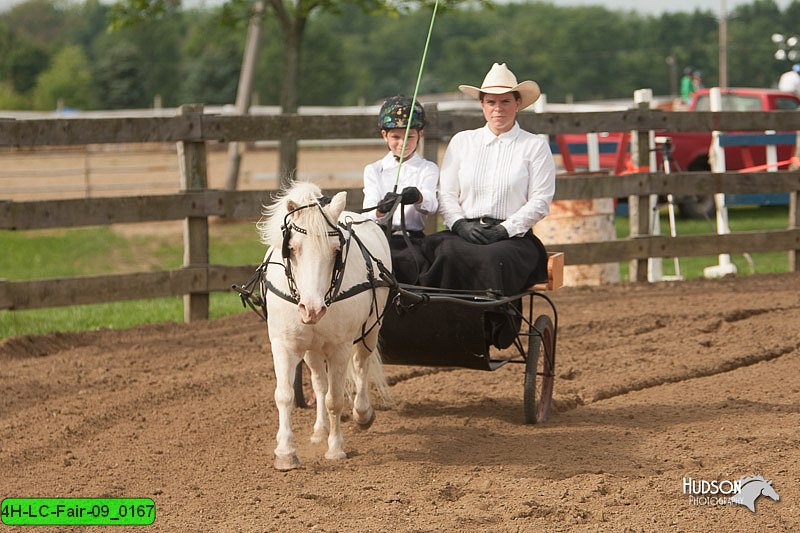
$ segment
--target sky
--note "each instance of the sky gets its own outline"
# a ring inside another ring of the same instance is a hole
[[[709,10],[715,12],[719,12],[724,2],[729,10],[738,5],[752,3],[748,0],[626,0],[550,0],[553,4],[561,6],[594,5],[603,5],[610,9],[615,9],[631,11],[637,11],[644,14],[653,15],[658,15],[666,11],[672,12],[681,11],[691,12],[696,9]],[[21,0],[0,0],[0,11],[4,11]],[[789,4],[791,0],[776,0],[777,4],[783,9]]]

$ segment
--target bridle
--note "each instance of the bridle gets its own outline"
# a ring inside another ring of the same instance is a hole
[[[291,215],[304,209],[317,207],[322,215],[326,223],[331,229],[325,233],[330,237],[338,237],[339,245],[334,262],[331,278],[331,282],[325,297],[326,306],[334,302],[340,291],[346,257],[343,253],[346,248],[349,253],[349,240],[345,238],[341,228],[331,222],[323,207],[331,202],[331,198],[323,196],[313,203],[298,207],[287,212],[281,229],[283,238],[281,247],[282,261],[292,302],[299,303],[299,294],[297,290],[296,282],[292,271],[290,242],[293,230],[304,235],[308,235],[308,231],[291,220]]]
[[[397,288],[397,282],[391,270],[387,269],[381,260],[371,253],[353,229],[354,225],[376,222],[367,219],[358,221],[349,218],[343,223],[334,224],[322,208],[331,202],[330,198],[322,196],[313,203],[298,207],[286,213],[282,227],[281,262],[272,261],[272,252],[270,252],[247,283],[242,286],[233,285],[232,289],[238,291],[244,306],[249,306],[267,323],[266,293],[271,292],[282,299],[295,305],[299,304],[299,296],[291,265],[291,250],[289,245],[293,230],[308,236],[307,229],[297,225],[289,218],[292,214],[301,210],[315,207],[319,209],[329,229],[325,234],[330,237],[339,237],[339,246],[334,262],[330,285],[325,297],[325,305],[330,305],[368,290],[372,291],[370,314],[378,307],[376,289],[382,287]],[[354,240],[365,262],[368,280],[342,291],[341,284],[351,244]],[[274,286],[266,277],[266,271],[269,264],[282,266],[287,282],[289,294]],[[363,342],[367,334],[380,323],[383,312],[369,328],[362,324],[362,335],[352,343]],[[255,294],[255,285],[259,286],[260,294]],[[373,262],[378,268],[377,277]],[[368,350],[373,350],[364,343]]]

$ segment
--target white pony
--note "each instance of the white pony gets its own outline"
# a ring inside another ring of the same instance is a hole
[[[334,460],[346,458],[340,419],[345,403],[345,384],[348,365],[352,356],[355,391],[353,418],[360,427],[368,428],[376,417],[369,398],[369,384],[374,385],[384,400],[388,399],[389,393],[377,347],[379,319],[385,306],[389,289],[379,278],[378,260],[391,271],[390,251],[387,240],[378,225],[359,214],[344,211],[347,192],[339,192],[328,203],[317,184],[297,182],[264,211],[265,218],[258,225],[262,241],[269,246],[262,289],[266,297],[269,333],[276,376],[275,400],[279,413],[275,469],[289,470],[300,467],[293,441],[291,415],[295,400],[293,386],[297,366],[302,358],[311,370],[312,386],[317,399],[316,416],[311,443],[322,443],[327,436],[328,449],[324,457]],[[362,242],[371,259],[366,259],[358,241]],[[368,269],[373,270],[376,282],[369,282]]]

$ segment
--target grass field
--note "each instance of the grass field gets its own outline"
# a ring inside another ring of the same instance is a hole
[[[18,232],[0,231],[0,278],[16,280],[131,272],[178,268],[182,262],[183,247],[180,226],[156,227],[148,224],[122,228],[96,227],[74,229]],[[57,308],[17,311],[0,311],[0,338],[25,334],[110,328],[122,328],[145,323],[183,320],[182,297]],[[212,223],[210,227],[210,262],[216,264],[243,265],[260,263],[264,253],[252,222]],[[732,231],[787,228],[787,206],[731,208],[729,217]],[[784,252],[752,254],[755,273],[788,271],[788,254]],[[217,317],[243,311],[238,297],[231,293],[212,293],[211,298],[211,317]],[[703,268],[717,263],[717,257],[681,258],[681,271],[685,278],[701,277]],[[690,221],[678,220],[678,235],[714,233],[714,221]],[[749,274],[754,270],[742,254],[731,257],[741,275]],[[627,218],[617,217],[617,236],[624,237],[628,234]],[[672,260],[664,258],[664,274],[672,274]],[[662,218],[662,234],[669,234],[666,214]],[[621,265],[622,279],[627,279],[627,262]]]
[[[729,208],[729,222],[732,232],[786,229],[788,220],[788,206],[738,206]],[[769,252],[744,255],[736,254],[731,256],[731,260],[736,266],[739,274],[746,275],[755,273],[784,272],[788,271],[788,252]],[[718,264],[718,256],[699,256],[679,259],[682,278],[689,279],[703,277],[703,268]],[[678,219],[676,225],[676,235],[708,234],[716,232],[715,220],[686,220]],[[629,233],[627,217],[617,217],[615,221],[618,238],[625,238]],[[660,215],[662,235],[670,235],[668,216],[664,207]],[[674,260],[670,258],[663,258],[663,275],[674,275]],[[622,280],[628,280],[628,263],[620,263]]]
[[[113,230],[109,227],[94,227],[52,231],[0,232],[0,249],[9,251],[0,255],[0,277],[15,280],[131,272],[178,268],[182,264],[183,250],[182,235],[179,227],[166,230],[159,228],[149,234],[137,229],[131,234]],[[0,338],[25,334],[55,331],[76,331],[103,328],[123,328],[139,324],[183,320],[183,297],[172,297],[69,307],[14,311],[0,311]],[[210,263],[236,265],[258,264],[263,259],[264,247],[260,243],[253,223],[212,224],[210,228]],[[212,317],[224,316],[243,310],[239,298],[232,293],[211,293],[210,313]]]

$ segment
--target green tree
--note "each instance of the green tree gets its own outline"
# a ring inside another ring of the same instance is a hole
[[[223,20],[223,10],[218,8],[210,12],[200,13],[186,13],[192,18],[191,22],[185,21],[189,29],[183,44],[182,55],[185,59],[183,69],[182,103],[200,102],[214,104],[230,104],[235,101],[244,41],[244,32],[240,21],[231,22]]]
[[[6,57],[6,73],[15,91],[21,94],[26,93],[32,89],[35,85],[38,75],[47,68],[49,61],[49,57],[46,51],[39,46],[30,42],[18,41],[14,45]]]
[[[137,46],[131,43],[122,41],[105,51],[96,64],[95,72],[93,77],[97,88],[97,103],[100,108],[107,109],[130,109],[148,107],[150,103],[149,92],[145,84],[147,80],[146,75],[142,72],[145,62]]]
[[[729,86],[740,86],[768,87],[776,85],[778,77],[787,70],[791,63],[782,62],[772,59],[775,49],[770,37],[773,32],[785,32],[792,36],[796,30],[795,26],[798,19],[793,23],[783,17],[777,5],[771,0],[757,0],[750,4],[739,6],[731,12],[728,24],[728,68]]]
[[[202,102],[210,104],[229,104],[235,102],[240,69],[241,53],[239,48],[231,43],[222,43],[210,42],[208,46],[204,48],[199,57],[189,63],[183,91],[185,102]]]
[[[15,91],[13,86],[9,83],[4,81],[0,81],[0,109],[7,110],[23,110],[28,109],[30,104],[26,98]]]
[[[91,70],[87,58],[79,46],[66,46],[54,56],[50,67],[39,76],[33,92],[33,99],[35,108],[41,110],[51,110],[56,108],[59,100],[66,106],[81,109],[87,109],[92,107],[92,81]]]
[[[382,0],[265,0],[266,8],[276,17],[284,41],[282,69],[282,83],[280,101],[281,109],[286,113],[293,113],[297,111],[301,87],[300,80],[300,70],[302,62],[302,45],[307,26],[314,13],[327,11],[339,13],[345,5],[354,4],[367,11],[397,12],[401,10],[407,10],[413,3]],[[179,0],[118,0],[113,9],[114,25],[118,27],[137,23],[147,18],[160,18],[174,10]],[[284,141],[281,145],[280,163],[282,179],[292,173],[297,163],[296,143]],[[231,12],[246,13],[250,17],[251,9],[249,0],[229,0],[228,5],[232,7]],[[460,0],[444,0],[443,4],[456,4]]]
[[[72,5],[51,0],[28,0],[12,7],[5,15],[6,22],[18,38],[23,38],[32,42],[47,50],[52,51],[70,43],[75,28],[81,24],[81,20]]]

